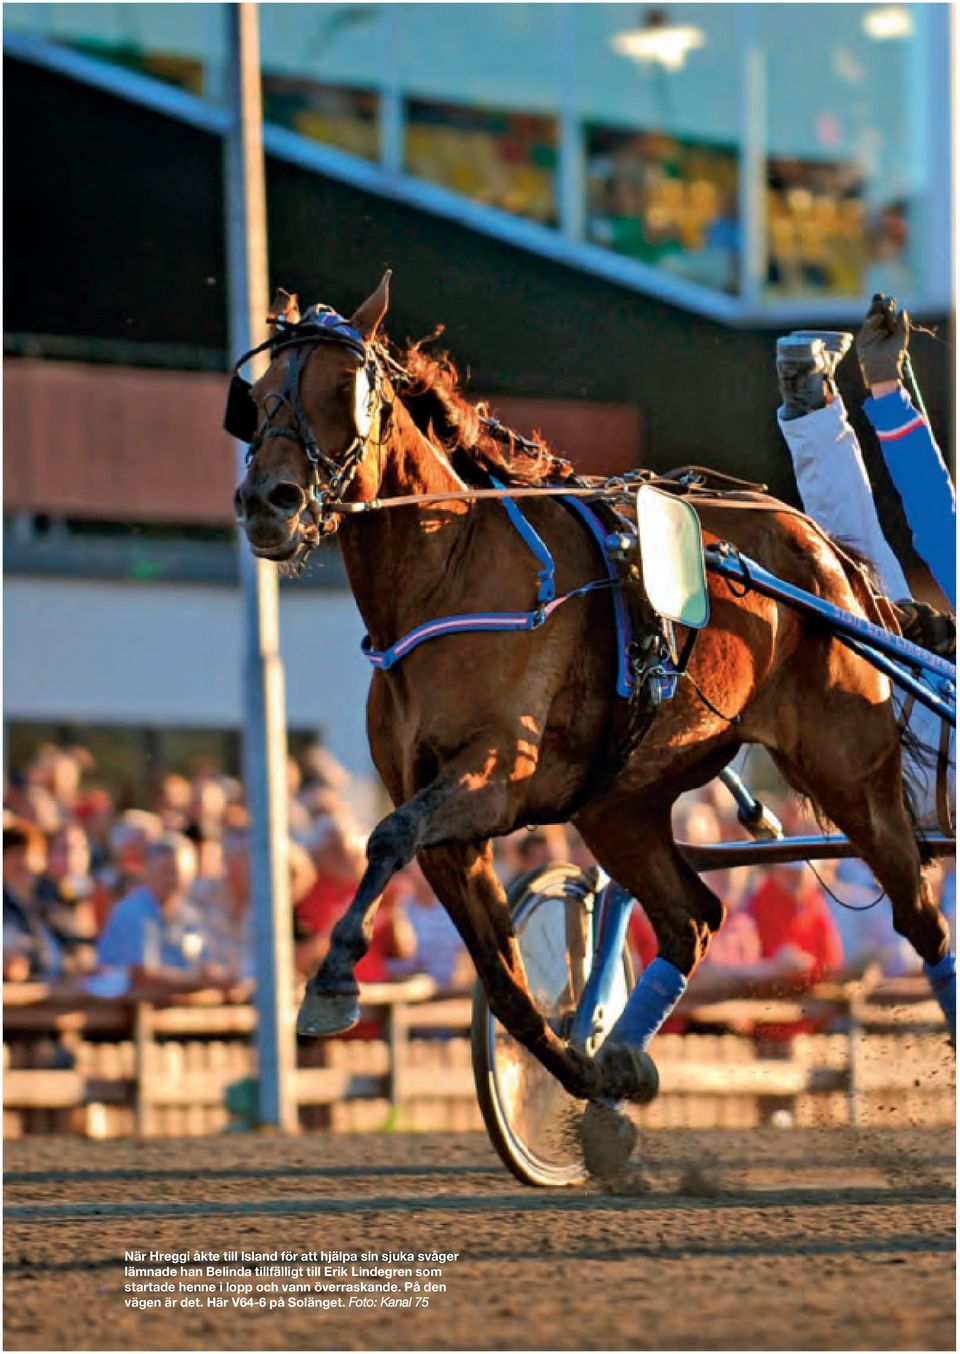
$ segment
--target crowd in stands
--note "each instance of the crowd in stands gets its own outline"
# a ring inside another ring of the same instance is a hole
[[[121,808],[98,782],[94,758],[82,747],[40,747],[28,764],[7,778],[3,808],[3,976],[6,983],[43,982],[60,991],[117,997],[144,986],[161,995],[211,987],[237,998],[249,996],[256,976],[248,856],[249,825],[242,784],[213,767],[161,775],[145,806]],[[828,898],[827,888],[855,908],[864,909],[880,891],[860,862],[820,862],[816,874],[805,864],[734,870],[704,876],[728,908],[728,919],[691,983],[687,1005],[737,992],[795,992],[823,979],[843,981],[875,966],[891,977],[919,971],[919,960],[894,930],[885,898],[864,910],[847,910]],[[350,808],[346,772],[318,745],[290,764],[288,857],[296,973],[301,979],[316,971],[330,944],[330,930],[348,905],[363,871],[365,831]],[[458,934],[415,861],[389,884],[378,913],[370,950],[357,972],[362,982],[386,982],[425,972],[442,992],[469,992],[473,979],[472,965]],[[557,825],[520,830],[494,843],[496,868],[505,883],[550,861],[571,860],[585,868],[594,862],[573,828]],[[709,842],[745,836],[724,788],[718,782],[680,800],[674,834],[680,841]],[[630,938],[638,970],[655,957],[657,944],[650,922],[634,908]],[[953,866],[935,866],[934,882],[952,926],[956,914]],[[789,833],[816,830],[789,803],[775,805]]]

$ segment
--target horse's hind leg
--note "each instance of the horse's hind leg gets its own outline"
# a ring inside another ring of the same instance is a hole
[[[546,1023],[529,990],[503,887],[493,867],[493,857],[489,842],[441,847],[422,852],[419,858],[425,874],[458,929],[470,953],[489,1000],[491,1010],[504,1027],[556,1077],[569,1093],[580,1099],[597,1090],[597,1071],[590,1058],[565,1044]]]
[[[646,1098],[649,1093],[651,1070],[644,1051],[679,1000],[724,917],[723,904],[692,869],[674,845],[670,821],[671,802],[652,802],[648,796],[626,798],[619,794],[608,798],[579,817],[575,824],[606,871],[641,902],[656,932],[659,948],[657,957],[646,969],[598,1055],[607,1095]]]
[[[954,1037],[956,1021],[955,971],[947,924],[932,898],[929,884],[924,874],[913,825],[903,802],[900,744],[893,733],[886,755],[881,754],[871,766],[856,766],[828,754],[822,745],[805,749],[803,759],[772,752],[775,761],[794,787],[809,796],[855,845],[890,899],[895,929],[906,938],[923,961],[926,974]],[[860,722],[857,744],[862,748],[869,747],[867,722]]]

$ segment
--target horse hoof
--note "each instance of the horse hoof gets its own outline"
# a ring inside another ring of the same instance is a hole
[[[614,1099],[627,1099],[640,1104],[647,1104],[655,1098],[659,1090],[659,1078],[656,1067],[649,1055],[637,1048],[622,1044],[605,1044],[597,1055],[597,1064],[602,1078],[604,1097]]]
[[[572,1064],[572,1070],[565,1077],[561,1074],[561,1081],[568,1094],[577,1100],[600,1101],[606,1097],[606,1091],[601,1072],[595,1060],[577,1048],[568,1044],[565,1049]]]
[[[318,994],[307,988],[297,1017],[296,1030],[299,1036],[319,1036],[334,1035],[345,1032],[357,1024],[360,1018],[360,1007],[356,994]]]
[[[580,1145],[586,1169],[591,1176],[600,1180],[611,1180],[622,1172],[636,1145],[637,1133],[635,1126],[626,1115],[607,1105],[591,1102],[586,1107],[577,1127]]]

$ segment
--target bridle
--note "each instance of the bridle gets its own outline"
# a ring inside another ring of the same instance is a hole
[[[370,439],[370,430],[375,406],[379,403],[382,374],[378,363],[359,331],[331,307],[319,304],[310,307],[297,323],[278,317],[274,336],[243,354],[233,367],[223,425],[228,433],[247,443],[246,462],[248,466],[266,441],[281,436],[299,443],[312,470],[308,491],[318,523],[327,522],[326,501],[340,501],[357,475]],[[302,372],[314,348],[328,342],[347,349],[359,362],[354,410],[355,436],[348,449],[338,458],[331,456],[320,444],[300,399]],[[269,349],[272,360],[287,349],[291,353],[282,387],[266,396],[264,420],[258,424],[258,412],[251,394],[252,385],[239,374],[241,369],[254,355]],[[292,421],[279,424],[273,422],[285,410]]]

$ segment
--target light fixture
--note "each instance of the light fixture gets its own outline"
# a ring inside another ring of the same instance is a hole
[[[683,68],[688,52],[704,46],[707,37],[702,29],[692,25],[668,24],[663,10],[651,10],[647,14],[641,27],[616,34],[611,38],[611,46],[618,53],[643,64],[658,64],[668,71],[677,71]]]
[[[862,23],[863,30],[871,38],[878,41],[903,39],[912,36],[914,29],[912,16],[906,7],[897,5],[889,5],[870,10],[864,16]]]

